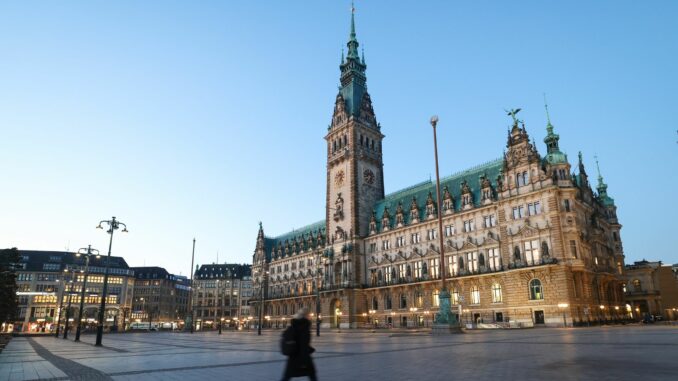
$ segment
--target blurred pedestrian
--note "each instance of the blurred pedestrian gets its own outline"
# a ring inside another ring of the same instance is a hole
[[[311,355],[315,350],[310,344],[311,336],[310,332],[311,324],[309,317],[310,312],[308,308],[301,308],[291,321],[291,325],[287,328],[283,334],[282,343],[283,354],[288,356],[286,367],[282,380],[286,381],[294,377],[309,377],[311,381],[317,381],[315,369]]]

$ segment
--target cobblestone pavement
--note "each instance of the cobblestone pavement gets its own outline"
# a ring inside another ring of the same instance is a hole
[[[567,329],[539,329],[476,331],[458,335],[436,336],[425,334],[407,334],[391,335],[387,332],[350,331],[336,332],[323,331],[320,338],[313,336],[313,345],[317,350],[314,356],[320,380],[414,380],[491,380],[501,379],[578,380],[631,380],[636,379],[675,380],[678,374],[678,327],[658,326],[628,326]],[[278,351],[279,330],[257,336],[255,332],[225,332],[220,337],[216,332],[184,333],[154,333],[112,334],[104,336],[104,347],[94,347],[94,336],[84,335],[81,343],[50,337],[14,338],[0,356],[0,381],[44,379],[69,380],[192,380],[196,379],[277,380],[281,376],[285,358]]]

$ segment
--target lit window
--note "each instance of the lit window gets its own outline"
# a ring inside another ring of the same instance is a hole
[[[456,276],[458,273],[458,266],[457,257],[455,256],[447,256],[448,267],[448,271],[450,276]]]
[[[498,248],[492,248],[487,250],[488,260],[488,265],[491,270],[495,271],[500,269],[501,267],[500,257]]]
[[[540,280],[535,278],[531,280],[529,284],[530,298],[532,300],[543,300],[543,292],[542,285]]]
[[[439,277],[439,258],[432,258],[434,259],[429,259],[429,266],[431,277],[434,279]]]
[[[496,283],[495,282],[492,286],[492,302],[495,303],[501,303],[502,301],[502,289],[500,284]]]
[[[478,271],[478,253],[476,252],[468,252],[470,253],[466,253],[466,256],[467,268],[470,272],[474,272]]]
[[[459,292],[457,289],[453,289],[453,290],[451,293],[451,304],[459,304]]]
[[[477,286],[472,286],[471,289],[471,304],[480,304],[480,294],[479,287]]]
[[[439,298],[439,292],[438,290],[434,290],[432,294],[432,305],[436,307],[439,307],[440,303]]]
[[[539,244],[538,240],[531,240],[533,241],[528,241],[524,243],[524,249],[525,257],[528,265],[532,265],[539,264],[541,260],[539,249]]]

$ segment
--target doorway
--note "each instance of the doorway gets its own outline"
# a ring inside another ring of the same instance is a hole
[[[544,318],[544,311],[540,310],[536,311],[534,311],[534,316],[535,324],[543,324],[545,323]]]

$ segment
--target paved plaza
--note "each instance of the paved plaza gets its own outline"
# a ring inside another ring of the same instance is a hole
[[[568,329],[540,329],[475,331],[459,335],[437,336],[421,333],[400,333],[357,331],[323,332],[319,338],[313,336],[316,366],[320,380],[488,380],[492,379],[621,380],[641,379],[674,380],[678,377],[678,328],[665,326],[629,326]],[[280,378],[285,359],[278,351],[279,330],[258,335],[254,332],[226,332],[220,336],[215,332],[203,332],[194,334],[165,332],[116,334],[104,335],[105,348],[94,347],[94,335],[85,335],[81,343],[50,337],[15,337],[0,355],[0,380],[66,379],[85,380],[195,380],[199,379],[276,380]]]

